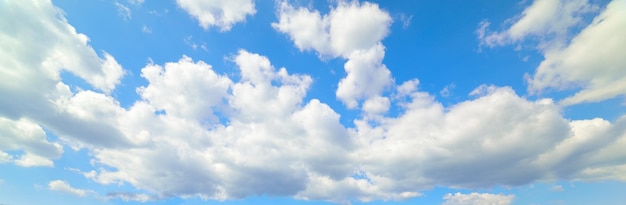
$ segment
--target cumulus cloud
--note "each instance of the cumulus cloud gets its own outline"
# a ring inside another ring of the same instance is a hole
[[[312,50],[317,52],[322,58],[326,56],[346,58],[348,62],[344,66],[347,76],[339,83],[336,95],[348,108],[356,108],[361,100],[378,96],[384,89],[392,84],[393,80],[388,69],[382,62],[384,55],[384,47],[380,41],[388,35],[390,25],[392,21],[388,13],[380,9],[377,4],[367,2],[361,3],[354,1],[339,1],[337,6],[331,9],[330,13],[322,16],[317,10],[311,10],[303,7],[295,8],[284,0],[279,6],[279,22],[271,24],[275,29],[288,35],[297,47],[301,50]]]
[[[200,26],[206,30],[213,26],[219,27],[221,31],[227,31],[231,29],[233,25],[240,22],[244,22],[248,15],[253,15],[256,13],[254,1],[252,0],[215,0],[211,1],[197,0],[177,0],[176,3],[191,16],[197,20]]]
[[[12,162],[21,165],[45,164],[61,154],[58,143],[47,141],[42,127],[58,135],[60,140],[74,147],[87,149],[93,158],[92,169],[80,172],[87,178],[103,184],[128,184],[142,191],[138,193],[110,192],[108,198],[142,201],[172,197],[193,197],[222,200],[258,196],[290,196],[300,199],[340,202],[382,200],[399,200],[419,196],[421,191],[437,186],[469,188],[524,185],[538,180],[571,179],[590,180],[625,179],[626,116],[614,122],[598,119],[570,121],[564,118],[558,104],[549,99],[532,100],[519,96],[510,87],[480,86],[469,94],[470,99],[445,107],[434,96],[419,89],[419,80],[413,79],[395,86],[388,69],[382,63],[385,47],[379,42],[386,34],[376,33],[354,42],[329,43],[332,35],[368,30],[368,26],[332,32],[332,16],[347,17],[364,13],[387,14],[372,3],[342,2],[323,17],[314,11],[296,9],[330,24],[322,28],[330,40],[319,41],[327,46],[317,47],[318,41],[303,40],[301,46],[326,54],[346,58],[347,77],[341,81],[342,87],[348,86],[343,99],[346,104],[363,100],[362,110],[367,114],[354,120],[355,127],[348,128],[340,123],[341,116],[327,104],[306,95],[313,81],[309,75],[291,73],[285,68],[276,66],[265,56],[243,50],[228,58],[238,70],[233,77],[215,72],[210,64],[183,56],[178,61],[147,65],[140,71],[147,84],[136,89],[140,98],[126,109],[103,89],[110,85],[113,90],[123,71],[107,54],[102,60],[84,41],[64,49],[80,55],[79,62],[94,57],[93,67],[68,68],[54,47],[40,47],[28,41],[23,43],[11,29],[3,30],[2,65],[0,81],[0,141],[0,162]],[[27,5],[31,1],[18,1],[0,7],[2,17],[29,19],[32,12],[58,14],[49,2]],[[450,203],[469,203],[473,200],[497,200],[491,203],[511,203],[512,195],[456,194],[447,196]],[[87,89],[72,90],[59,78],[61,69],[74,73],[104,93]],[[53,15],[36,22],[51,22],[52,26],[23,28],[22,32],[33,30],[49,33],[57,27],[72,28],[58,15]],[[90,191],[72,188],[67,182],[56,180],[49,183],[48,188],[82,196]],[[383,115],[392,107],[401,111],[395,116]],[[60,47],[67,46],[60,40],[46,43]],[[376,28],[385,30],[388,22],[381,20]],[[24,151],[23,156],[11,155],[13,150]],[[393,89],[387,96],[381,87]],[[62,34],[75,37],[82,35],[70,32]],[[103,79],[103,86],[90,79]]]
[[[10,162],[14,161],[17,165],[28,167],[33,166],[53,166],[53,159],[60,157],[63,151],[62,146],[58,143],[51,142],[47,140],[45,131],[37,124],[25,119],[13,120],[2,117],[0,117],[0,163],[5,162]],[[9,154],[1,151],[19,151],[24,151],[24,154],[15,156]]]
[[[48,185],[48,189],[53,191],[57,191],[82,197],[86,196],[88,194],[93,193],[95,192],[91,190],[87,190],[79,189],[73,187],[65,181],[59,180],[52,180],[54,181],[50,181]]]
[[[536,92],[549,88],[563,89],[572,88],[582,88],[579,92],[562,100],[561,104],[568,105],[586,102],[596,102],[626,94],[626,59],[615,54],[626,52],[626,41],[622,36],[626,35],[626,15],[623,11],[626,7],[626,1],[619,0],[610,2],[604,10],[566,46],[562,49],[550,50],[545,53],[545,59],[539,66],[534,74],[529,80],[529,91]]]
[[[562,90],[569,89],[579,89],[577,93],[560,101],[561,105],[569,105],[587,102],[597,102],[626,94],[625,74],[626,60],[614,54],[626,52],[626,41],[622,36],[626,34],[626,17],[622,10],[626,8],[626,1],[621,0],[609,2],[605,9],[595,16],[592,22],[586,25],[584,23],[585,16],[598,13],[599,7],[585,0],[568,1],[554,0],[536,0],[519,16],[512,19],[514,23],[504,31],[494,32],[488,30],[490,22],[486,21],[482,22],[477,32],[482,45],[491,47],[524,42],[533,39],[540,39],[537,47],[542,53],[545,58],[537,68],[534,74],[527,77],[528,91],[532,94],[538,94],[550,89]]]
[[[444,196],[444,201],[443,205],[507,205],[511,204],[514,198],[514,195],[493,194],[485,193],[477,193],[463,194],[458,192],[454,194],[449,193]]]
[[[517,43],[529,37],[536,37],[545,43],[550,43],[549,41],[554,41],[552,43],[565,43],[569,31],[572,27],[581,25],[584,15],[597,10],[597,6],[593,5],[587,0],[535,0],[532,4],[525,9],[521,14],[507,21],[513,22],[505,31],[494,32],[487,30],[490,25],[490,21],[485,21],[481,22],[478,33],[481,44],[491,47]]]
[[[311,173],[335,179],[342,179],[352,175],[348,152],[353,147],[348,132],[339,122],[339,116],[327,105],[315,100],[302,102],[312,78],[304,75],[289,74],[285,68],[275,69],[266,57],[242,50],[232,58],[240,70],[241,81],[233,82],[225,76],[217,75],[203,61],[195,62],[185,56],[178,62],[167,63],[165,67],[149,65],[142,69],[143,76],[149,79],[150,84],[144,89],[138,89],[146,101],[137,102],[126,112],[120,114],[121,128],[126,136],[139,136],[145,143],[131,148],[105,149],[95,149],[96,163],[116,168],[116,170],[101,169],[95,170],[96,175],[90,175],[94,180],[104,183],[128,182],[139,188],[164,196],[192,196],[215,199],[227,199],[266,194],[279,196],[294,195],[306,188]],[[146,95],[147,89],[154,85],[155,93],[185,88],[184,97],[168,98],[162,97],[157,100],[158,95]],[[212,115],[227,119],[225,124],[215,121],[203,121],[194,114],[210,108]],[[189,105],[198,104],[203,106],[165,106],[164,114],[156,114],[157,109],[184,98]],[[221,104],[224,108],[213,109],[210,102]],[[210,90],[192,89],[200,86],[192,83],[200,83]],[[197,75],[189,76],[182,69],[187,69]],[[186,109],[195,115],[184,115]],[[206,96],[202,98],[188,98],[191,96]],[[224,96],[225,87],[229,90]],[[195,82],[192,78],[202,79]],[[206,95],[215,97],[207,99]]]
[[[72,93],[69,87],[61,81],[60,72],[68,72],[83,79],[95,89],[108,93],[115,89],[125,72],[112,56],[106,53],[101,57],[87,44],[88,39],[85,35],[77,33],[73,26],[68,24],[61,11],[56,8],[48,1],[12,1],[4,2],[0,12],[2,25],[11,25],[11,29],[1,29],[0,41],[4,45],[0,50],[1,67],[0,94],[5,97],[0,98],[0,115],[4,118],[14,121],[21,119],[26,119],[57,134],[62,140],[78,144],[102,143],[117,146],[129,143],[115,127],[116,123],[112,117],[122,110],[113,98],[104,94],[88,90],[82,90],[77,93]],[[32,165],[45,162],[46,156],[36,158],[41,155],[24,155],[24,159],[17,161],[25,165]],[[24,23],[17,24],[11,23],[12,19],[20,19]]]

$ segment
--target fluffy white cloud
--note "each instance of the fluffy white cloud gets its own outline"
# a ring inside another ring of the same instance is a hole
[[[478,32],[479,38],[482,44],[490,47],[503,45],[517,43],[529,37],[537,37],[546,43],[546,41],[557,41],[551,43],[565,43],[569,29],[582,23],[584,15],[597,10],[597,6],[591,4],[586,0],[535,0],[532,4],[525,9],[522,14],[511,19],[507,22],[515,22],[507,29],[500,32],[491,32],[487,30],[490,22],[486,21],[482,22]]]
[[[563,118],[559,107],[549,99],[531,100],[519,96],[509,87],[481,86],[469,95],[472,99],[445,108],[433,95],[420,91],[417,78],[397,85],[391,96],[384,96],[383,88],[394,84],[390,73],[382,63],[384,48],[380,42],[384,32],[351,42],[332,43],[333,35],[368,30],[368,26],[332,32],[332,16],[359,16],[363,13],[387,14],[371,3],[343,2],[323,17],[314,11],[296,9],[330,24],[322,28],[330,39],[319,41],[327,45],[321,47],[306,37],[291,37],[303,47],[332,55],[340,55],[348,60],[345,67],[348,74],[337,91],[346,104],[363,99],[364,118],[354,120],[355,127],[347,128],[340,123],[340,115],[318,99],[305,100],[312,78],[306,75],[289,73],[286,68],[277,68],[264,56],[242,50],[230,58],[239,70],[236,79],[215,72],[209,64],[183,56],[180,60],[162,65],[148,64],[140,72],[148,84],[136,89],[141,98],[128,108],[122,108],[117,100],[109,95],[89,90],[73,91],[58,78],[61,68],[49,52],[36,52],[38,47],[28,41],[19,46],[21,39],[9,29],[3,33],[2,40],[11,46],[0,49],[2,78],[12,79],[0,81],[0,111],[1,127],[0,162],[12,162],[23,165],[39,164],[60,154],[59,145],[46,140],[42,127],[58,135],[61,140],[77,148],[87,149],[93,159],[93,170],[86,170],[85,177],[104,184],[127,183],[143,191],[139,194],[112,191],[107,197],[141,201],[171,197],[195,197],[220,200],[262,195],[275,196],[291,196],[301,199],[334,201],[338,202],[403,199],[418,196],[420,191],[437,186],[466,187],[515,186],[540,180],[563,179],[625,179],[626,118],[611,122],[601,119],[570,121]],[[2,17],[29,17],[31,6],[57,11],[46,1],[26,6],[4,2],[12,8],[0,7]],[[73,188],[65,182],[56,180],[49,183],[49,188],[85,196],[89,191]],[[450,201],[495,198],[484,194],[450,195]],[[80,67],[98,73],[108,73],[106,61],[96,57],[100,62],[93,67]],[[384,113],[396,105],[401,111],[397,116],[385,117]],[[64,28],[72,28],[60,18],[46,19],[42,17],[39,21],[60,21]],[[6,152],[18,149],[26,154],[13,157]],[[46,34],[53,27],[29,27]],[[377,28],[385,30],[388,26],[381,17]],[[90,50],[83,40],[77,48]],[[90,75],[76,74],[90,82]],[[65,41],[41,42],[60,45]],[[376,121],[370,121],[371,115],[376,115]],[[28,129],[19,129],[21,122]],[[106,75],[94,75],[107,80]],[[71,32],[64,35],[81,36]]]
[[[220,107],[229,87],[232,82],[227,77],[218,75],[212,71],[211,66],[202,62],[198,63],[193,63],[189,57],[183,56],[178,63],[169,63],[165,65],[165,69],[157,65],[150,65],[142,69],[142,77],[146,78],[150,84],[146,87],[140,87],[137,92],[157,109],[162,110],[174,116],[199,120],[205,120],[215,118],[212,109]]]
[[[382,62],[384,55],[384,47],[380,44],[369,49],[367,50],[358,50],[354,52],[349,56],[348,61],[344,66],[347,76],[340,81],[336,92],[336,96],[345,103],[348,108],[357,108],[359,99],[368,99],[380,95],[385,88],[390,86],[393,82],[390,72]]]
[[[36,90],[37,83],[30,83],[36,80],[34,76],[41,72],[45,73],[45,77],[55,80],[59,80],[59,71],[65,70],[84,79],[90,84],[96,88],[106,92],[112,91],[119,82],[124,73],[121,67],[111,55],[104,53],[101,59],[91,47],[87,45],[88,39],[85,35],[78,33],[49,1],[11,1],[3,2],[0,12],[0,25],[10,25],[10,27],[1,29],[0,42],[3,46],[0,50],[0,60],[3,64],[2,70],[12,68],[3,72],[2,78],[13,80],[2,80],[0,84],[3,92],[11,92],[6,88],[12,88],[28,81],[32,88]],[[17,24],[13,23],[17,18],[21,23]]]
[[[567,105],[585,102],[597,102],[617,96],[623,96],[626,92],[626,59],[617,54],[626,52],[626,41],[623,37],[626,33],[626,15],[623,11],[626,7],[626,0],[617,0],[609,3],[604,11],[594,18],[592,23],[585,28],[565,47],[561,49],[550,50],[545,53],[545,60],[540,64],[535,73],[529,80],[529,91],[538,92],[547,88],[565,89],[570,88],[582,88],[582,90],[573,95],[562,100],[562,104]]]
[[[512,195],[494,194],[484,193],[477,193],[463,194],[458,192],[454,194],[450,193],[444,196],[444,201],[443,205],[510,205],[515,197],[516,196]]]
[[[295,8],[288,3],[283,1],[280,5],[279,16],[279,22],[271,24],[275,29],[288,35],[297,47],[301,50],[314,50],[321,56],[342,57],[348,60],[344,66],[347,76],[339,83],[336,96],[350,108],[356,108],[361,100],[378,96],[386,87],[390,86],[393,82],[390,72],[382,62],[385,52],[381,40],[388,35],[391,18],[388,13],[380,9],[377,4],[366,3],[339,1],[336,7],[332,8],[329,14],[323,16],[316,10],[312,11],[303,7]]]
[[[55,181],[50,181],[48,185],[48,189],[53,191],[57,191],[82,197],[86,196],[87,194],[94,193],[92,190],[86,190],[74,188],[69,185],[66,181],[58,180],[53,180]]]
[[[541,167],[531,163],[542,153],[549,150],[569,135],[568,122],[561,117],[558,107],[548,100],[529,101],[518,96],[509,88],[499,88],[491,86],[483,86],[476,90],[477,99],[463,102],[447,108],[435,101],[432,95],[421,92],[413,92],[404,112],[400,117],[383,119],[379,126],[373,126],[364,121],[355,121],[360,148],[355,154],[360,157],[361,169],[374,183],[387,188],[386,192],[401,192],[424,189],[437,185],[443,185],[457,187],[487,187],[497,185],[520,185],[542,178],[545,172]]]
[[[111,55],[104,53],[101,59],[87,43],[88,39],[85,35],[77,33],[73,27],[68,24],[61,11],[54,7],[50,1],[7,1],[1,3],[0,14],[0,25],[11,26],[0,30],[0,41],[4,46],[0,50],[0,95],[4,96],[0,100],[0,116],[11,120],[26,119],[57,134],[64,140],[79,144],[101,143],[113,146],[128,144],[115,127],[114,115],[122,110],[112,97],[90,91],[71,92],[68,86],[61,82],[60,73],[66,71],[83,79],[97,89],[106,93],[111,92],[120,81],[125,72]],[[15,161],[27,166],[45,162],[46,156],[36,155],[25,155],[23,159]],[[13,23],[16,19],[20,19],[20,24]]]
[[[597,102],[626,94],[626,79],[622,76],[626,76],[626,60],[615,54],[626,52],[626,41],[622,36],[626,35],[626,15],[622,12],[626,7],[626,0],[610,1],[604,10],[597,15],[589,25],[582,25],[584,21],[584,16],[597,11],[599,7],[585,0],[566,1],[558,0],[536,0],[520,15],[508,29],[498,32],[492,32],[488,31],[489,22],[483,22],[477,32],[482,44],[490,47],[523,42],[537,37],[540,41],[537,47],[545,57],[532,76],[528,76],[528,91],[532,94],[541,93],[548,89],[564,90],[569,89],[580,89],[577,93],[560,101],[561,105],[569,105],[586,102]],[[575,29],[579,27],[583,29]]]
[[[53,166],[53,159],[59,158],[63,151],[62,147],[60,144],[48,141],[44,130],[37,124],[25,119],[22,119],[14,121],[0,116],[0,163],[13,161],[13,158],[16,158],[14,162],[18,165],[23,166]],[[14,156],[1,151],[22,151],[25,153],[20,156]]]
[[[377,4],[367,2],[361,3],[354,1],[339,1],[337,6],[331,9],[330,13],[323,16],[316,10],[312,11],[303,7],[295,8],[284,0],[280,5],[279,12],[279,22],[271,24],[275,29],[290,36],[296,46],[302,50],[313,50],[324,56],[330,56],[334,57],[341,56],[348,59],[352,52],[359,50],[367,50],[377,45],[382,39],[388,35],[391,22],[391,18],[389,14],[379,8]]]
[[[353,146],[347,130],[339,123],[339,117],[331,108],[315,99],[303,105],[302,101],[311,82],[310,76],[288,74],[285,68],[275,69],[265,57],[241,50],[233,59],[240,69],[241,81],[231,82],[226,76],[218,77],[205,62],[194,62],[186,56],[178,62],[167,63],[164,67],[149,65],[143,69],[143,76],[149,79],[150,84],[139,92],[144,96],[146,89],[152,87],[155,93],[172,90],[184,90],[183,97],[162,98],[157,102],[149,99],[138,102],[125,112],[119,114],[120,128],[127,137],[137,136],[140,142],[129,148],[117,148],[97,147],[93,150],[98,164],[114,167],[115,171],[104,169],[94,170],[90,177],[102,183],[128,182],[137,187],[162,196],[197,196],[203,198],[222,199],[239,198],[254,195],[294,195],[307,187],[309,175],[314,174],[336,179],[341,179],[351,176],[353,169],[347,154]],[[197,113],[213,106],[203,98],[189,98],[195,96],[211,95],[217,93],[216,102],[224,101],[224,108],[215,110],[215,116],[226,118],[227,122],[212,121],[204,122],[192,115],[180,115],[181,110],[189,109],[191,113]],[[185,99],[189,105],[198,104],[204,106],[170,106],[164,114],[154,114],[164,104],[175,103],[180,99]],[[188,69],[202,74],[193,77],[203,80],[192,80],[181,69]],[[182,89],[180,85],[195,88],[202,86],[210,88],[221,87],[217,90]],[[228,88],[227,96],[222,96],[223,88]],[[212,76],[209,81],[205,76]],[[177,75],[170,74],[178,71]]]
[[[210,1],[200,0],[177,0],[176,3],[193,17],[198,20],[200,26],[206,30],[213,26],[219,27],[221,31],[227,31],[231,29],[234,24],[245,21],[246,16],[256,14],[254,0],[214,0]]]

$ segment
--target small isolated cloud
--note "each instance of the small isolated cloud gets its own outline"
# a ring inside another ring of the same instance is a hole
[[[149,34],[152,33],[152,29],[146,25],[143,25],[142,28],[142,32],[145,33]]]
[[[130,201],[145,202],[156,200],[156,197],[150,195],[137,193],[127,192],[109,192],[111,193],[107,193],[106,198],[110,200],[111,199],[120,199],[126,202]]]
[[[91,193],[95,193],[94,191],[90,190],[86,190],[74,188],[69,185],[66,181],[60,180],[53,180],[55,181],[50,181],[48,185],[48,189],[53,191],[57,191],[82,197],[86,196],[86,195]]]
[[[458,192],[454,194],[449,193],[444,196],[444,203],[441,205],[507,205],[511,204],[514,198],[514,195],[493,194],[487,193],[477,193],[463,194]]]
[[[248,15],[254,15],[256,12],[253,0],[214,0],[210,1],[202,0],[176,0],[177,4],[190,15],[197,20],[200,26],[206,30],[213,26],[219,27],[221,31],[227,31],[231,29],[233,25],[240,22],[244,22]]]
[[[551,189],[551,191],[560,192],[564,191],[564,187],[561,185],[554,185]]]
[[[128,0],[129,3],[135,5],[140,5],[145,1],[143,0]]]
[[[125,20],[130,20],[132,17],[130,8],[127,7],[127,6],[116,1],[115,4],[115,5],[118,9],[118,14]]]
[[[439,92],[442,97],[449,97],[452,91],[456,86],[453,82],[452,84],[447,85]]]
[[[410,27],[413,16],[414,15],[408,15],[408,16],[405,14],[401,14],[400,16],[400,20],[402,24],[402,28],[404,29],[408,29]]]

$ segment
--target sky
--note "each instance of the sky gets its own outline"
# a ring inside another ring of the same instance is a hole
[[[626,201],[626,61],[626,0],[409,1],[303,0],[72,0],[0,0],[0,205],[65,204],[124,205],[128,204],[181,205],[307,204],[312,205],[351,204],[435,204],[448,205],[595,204],[617,205]]]

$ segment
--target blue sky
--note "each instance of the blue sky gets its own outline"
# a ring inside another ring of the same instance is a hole
[[[170,0],[166,1],[138,0],[97,1],[1,0],[0,5],[0,105],[0,205],[53,204],[375,204],[619,204],[626,200],[622,192],[626,187],[626,100],[626,4],[625,0],[427,1],[339,1]]]

